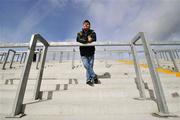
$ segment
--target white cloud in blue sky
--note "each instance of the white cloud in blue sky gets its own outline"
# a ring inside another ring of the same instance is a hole
[[[146,33],[149,39],[154,40],[179,40],[180,36],[180,16],[178,15],[180,10],[180,0],[0,0],[0,42],[29,42],[32,33],[39,33],[43,35],[47,40],[54,41],[58,41],[75,40],[77,32],[81,30],[82,21],[85,19],[89,19],[91,21],[92,27],[96,32],[99,41],[105,40],[112,41],[123,41],[128,42],[136,33],[141,31]]]

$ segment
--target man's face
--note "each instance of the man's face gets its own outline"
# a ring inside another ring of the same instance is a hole
[[[90,24],[87,22],[86,21],[83,25],[83,29],[85,30],[89,30],[90,28]]]

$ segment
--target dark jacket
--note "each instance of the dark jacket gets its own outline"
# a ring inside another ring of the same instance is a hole
[[[96,32],[95,34],[94,30],[91,29],[86,32],[83,30],[78,33],[77,32],[77,36],[76,41],[81,43],[86,44],[88,43],[88,36],[91,36],[93,42],[96,41]],[[82,46],[78,47],[80,48],[80,55],[83,56],[90,56],[94,55],[95,51],[95,46]]]

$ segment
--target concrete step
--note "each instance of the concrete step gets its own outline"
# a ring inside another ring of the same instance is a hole
[[[91,86],[85,85],[87,84],[75,85],[69,84],[65,84],[63,85],[59,85],[61,86],[55,85],[49,85],[43,86],[41,87],[41,91],[54,91],[55,94],[57,90],[57,92],[60,91],[69,91],[66,93],[64,93],[68,95],[72,93],[75,95],[77,94],[77,95],[82,92],[82,93],[87,92],[89,91],[86,91],[90,89],[91,92]],[[120,92],[118,93],[123,95],[127,93],[125,92],[128,91],[127,94],[132,94],[132,95],[136,92],[134,91],[138,92],[135,86],[133,85],[126,86],[119,84],[121,85],[110,85],[106,86],[102,85],[94,85],[96,86],[92,88],[96,91],[106,91],[107,93],[111,92],[112,88],[114,92]],[[4,86],[0,88],[0,94],[1,94],[3,98],[7,98],[7,97],[11,98],[15,96],[17,90],[17,86],[12,86],[14,87],[9,88],[10,84],[9,86]],[[26,89],[26,94],[32,94],[34,90],[34,86],[30,85],[30,86],[28,85]],[[105,92],[104,94],[106,94]],[[112,92],[111,94],[113,94]],[[138,96],[138,93],[137,94]]]
[[[112,78],[100,79],[101,83],[92,87],[86,84],[85,69],[79,61],[76,61],[76,68],[72,70],[71,67],[71,61],[62,64],[55,62],[50,62],[46,63],[44,71],[43,79],[41,88],[42,94],[42,100],[38,101],[33,101],[33,95],[34,85],[36,81],[37,70],[35,68],[36,64],[34,62],[31,71],[30,77],[35,79],[29,79],[26,91],[24,103],[26,107],[25,113],[28,115],[20,119],[25,120],[33,119],[40,120],[45,120],[49,119],[54,120],[61,119],[66,120],[88,120],[92,119],[97,120],[110,120],[129,119],[129,120],[138,118],[137,120],[141,119],[152,120],[162,119],[160,118],[155,118],[150,114],[158,111],[156,103],[152,100],[136,100],[139,96],[139,92],[136,87],[134,80],[135,75],[134,66],[116,62],[114,61],[108,61],[108,64],[112,64],[109,68],[105,67],[105,63],[101,62],[95,61],[95,72],[99,75],[109,72]],[[17,77],[21,74],[22,67],[18,67],[18,63],[16,68],[13,70],[8,69],[4,71],[4,78],[0,72],[0,119],[4,120],[4,116],[11,113],[13,103],[16,92],[18,86],[19,80],[14,80],[12,85],[4,85],[5,81],[8,77]],[[160,74],[160,77],[162,77],[162,83],[167,98],[167,102],[170,112],[180,114],[180,100],[178,96],[173,97],[170,93],[178,91],[179,87],[178,88],[179,83],[177,78],[164,74]],[[153,89],[152,82],[148,69],[143,69],[142,73],[144,78],[144,81],[148,83],[150,89]],[[149,97],[149,92],[147,89],[145,92],[148,99]],[[12,76],[7,74],[9,73],[15,74]],[[68,79],[77,79],[71,81]]]
[[[155,112],[157,108],[155,103],[152,101],[139,101],[132,99],[122,99],[124,98],[118,99],[114,98],[104,99],[99,99],[93,100],[86,98],[79,101],[77,101],[73,99],[65,101],[56,100],[40,102],[35,105],[36,104],[30,104],[26,106],[26,112],[27,114],[36,115],[79,115],[99,115],[97,116],[106,115],[111,115],[124,114],[126,113],[131,114],[150,113]],[[137,109],[132,109],[135,108]]]
[[[71,82],[75,83],[85,83],[86,81],[85,75],[84,77],[69,76],[65,76],[57,77],[53,76],[51,77],[43,77],[42,80],[43,83],[54,84],[61,83],[65,83],[73,81]],[[123,76],[113,76],[110,78],[99,78],[99,80],[105,83],[111,82],[114,83],[118,82],[121,83],[128,82],[132,83],[134,82],[134,78],[131,79],[131,77],[125,76],[121,75]],[[14,77],[4,80],[1,81],[0,84],[18,84],[20,80],[20,78],[15,78]],[[35,84],[36,80],[36,77],[30,77],[28,81],[28,84]],[[130,79],[132,80],[127,80]]]
[[[55,120],[60,120],[58,119],[63,120],[132,120],[133,117],[133,120],[145,120],[143,119],[150,120],[157,120],[157,117],[155,117],[152,115],[148,113],[137,114],[133,114],[123,113],[125,114],[121,113],[123,114],[104,115],[55,115],[57,114],[53,115],[28,115],[20,119],[23,120],[33,120],[31,119],[40,120],[50,120],[48,119]],[[7,120],[7,118],[3,118],[6,116],[2,116],[2,120]],[[171,118],[171,120],[179,120],[176,118]],[[163,119],[162,117],[161,119]]]
[[[41,87],[41,88],[45,88],[50,87],[56,88],[56,85],[58,88],[58,86],[62,87],[67,84],[68,84],[69,87],[83,88],[87,86],[85,81],[82,81],[78,82],[80,81],[75,82],[77,81],[72,81],[72,82],[68,80],[62,80],[60,81],[43,81]],[[101,80],[101,84],[99,85],[98,86],[102,88],[126,88],[126,87],[130,88],[135,87],[135,83],[132,81],[127,82],[125,81],[118,81],[114,82],[116,81],[112,82],[111,80],[104,81],[106,80]],[[10,84],[1,84],[0,86],[0,90],[12,90],[17,88],[18,86],[18,84],[14,84],[8,83]],[[34,80],[32,84],[28,83],[27,85],[27,89],[32,89],[35,85],[36,80],[35,82]]]

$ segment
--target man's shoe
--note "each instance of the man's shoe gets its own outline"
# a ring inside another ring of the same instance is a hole
[[[97,79],[99,78],[95,77],[94,82],[96,84],[101,84],[101,82]]]
[[[94,83],[92,81],[89,81],[85,83],[89,85],[91,86],[94,86]]]

